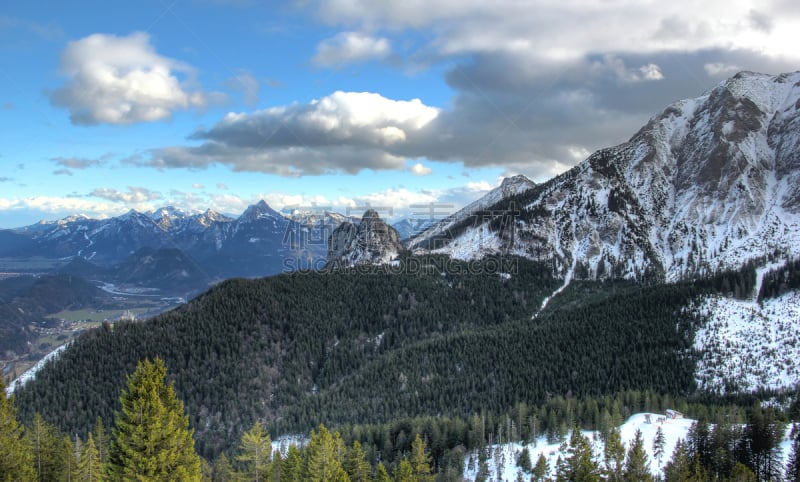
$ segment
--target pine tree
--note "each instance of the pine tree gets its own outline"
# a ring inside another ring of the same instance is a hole
[[[537,460],[537,462],[532,470],[531,482],[541,482],[545,481],[549,470],[548,463],[543,453],[542,453]]]
[[[785,479],[788,481],[800,481],[800,433],[798,433],[793,440],[786,470]]]
[[[226,454],[223,452],[218,456],[213,465],[212,482],[233,482],[236,478],[236,474]]]
[[[517,460],[517,466],[526,472],[530,472],[532,468],[532,464],[529,451],[527,447],[523,447],[521,451]]]
[[[391,479],[383,463],[379,463],[377,469],[376,468],[375,482],[391,482]]]
[[[478,469],[476,475],[475,482],[485,482],[489,479],[490,473],[489,474],[488,458],[486,455],[485,450],[481,449],[479,451],[479,456]]]
[[[243,471],[241,474],[244,479],[249,481],[260,482],[266,480],[271,454],[271,439],[269,435],[264,429],[260,422],[257,421],[251,429],[242,435],[239,449],[241,454],[236,459],[243,463]]]
[[[647,455],[644,449],[644,444],[641,432],[637,429],[633,443],[628,451],[625,465],[624,478],[625,482],[652,482],[653,479],[649,469],[649,462],[647,459]]]
[[[613,428],[609,433],[604,450],[604,468],[603,473],[607,481],[612,482],[621,482],[623,479],[625,456],[625,448],[622,442],[620,433],[618,429]]]
[[[64,475],[64,456],[62,452],[63,442],[61,435],[55,427],[45,422],[39,413],[35,413],[33,422],[26,432],[26,436],[33,451],[34,465],[38,481],[56,480]]]
[[[396,482],[417,482],[414,476],[412,464],[410,463],[408,459],[405,458],[395,467],[393,481]]]
[[[106,480],[99,452],[96,445],[92,434],[89,434],[88,439],[82,447],[81,451],[80,458],[77,464],[76,477],[76,482],[98,482]]]
[[[757,480],[755,475],[748,467],[741,463],[737,463],[733,468],[730,475],[727,480],[731,482],[756,482]],[[787,478],[787,481],[797,481],[797,478]]]
[[[600,482],[600,477],[599,468],[592,458],[592,453],[591,446],[588,439],[581,434],[579,427],[575,427],[572,432],[566,457],[559,466],[557,477],[557,481],[582,482]]]
[[[105,464],[108,460],[109,442],[109,437],[103,422],[102,418],[98,416],[96,419],[96,423],[92,433],[94,440],[101,462]]]
[[[661,426],[660,425],[657,429],[653,442],[653,452],[656,459],[660,468],[662,459],[664,454],[664,450],[666,442],[665,436]]]
[[[290,445],[286,456],[283,460],[281,466],[281,482],[300,482],[303,480],[304,472],[304,463],[302,454],[300,450],[295,444]]]
[[[162,360],[158,358],[153,361],[139,362],[135,371],[127,380],[127,389],[123,390],[120,400],[122,409],[116,415],[112,441],[109,452],[108,476],[119,481],[137,480],[159,480],[196,481],[201,479],[201,468],[200,459],[194,448],[193,431],[189,429],[189,418],[185,415],[182,401],[176,397],[173,386],[165,384],[166,368]]]
[[[356,439],[347,454],[346,462],[344,467],[350,478],[351,482],[366,482],[370,481],[371,466],[366,459],[366,454],[362,448],[360,442]]]
[[[16,418],[16,409],[13,403],[13,399],[8,399],[6,395],[5,384],[2,376],[0,376],[0,481],[4,482],[36,480],[36,473],[33,466],[33,454],[28,441],[24,436],[23,426],[19,424]]]
[[[306,448],[306,476],[304,480],[312,482],[336,482],[349,481],[349,478],[342,465],[345,453],[344,443],[339,433],[331,434],[324,425],[320,425],[319,432],[312,431],[309,442]]]
[[[434,478],[431,467],[431,458],[429,454],[425,443],[419,434],[417,434],[415,439],[412,443],[411,450],[411,463],[415,480],[419,482],[432,482]]]
[[[678,440],[671,459],[665,465],[663,470],[665,482],[682,482],[690,479],[692,460],[691,459],[687,450],[686,445],[682,440]]]

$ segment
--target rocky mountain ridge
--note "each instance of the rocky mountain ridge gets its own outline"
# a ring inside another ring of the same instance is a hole
[[[328,240],[328,266],[343,266],[350,267],[362,264],[386,264],[397,258],[402,248],[398,231],[383,221],[375,210],[368,208],[357,225],[349,221],[342,222],[331,234]]]
[[[484,201],[480,216],[457,216],[430,229],[411,241],[409,247],[418,252],[433,251],[471,260],[495,253],[517,254],[530,259],[551,262],[561,277],[673,280],[703,276],[722,269],[737,268],[749,260],[792,256],[800,253],[800,72],[772,76],[743,71],[696,98],[675,102],[653,118],[625,144],[597,151],[577,166],[554,179],[493,203]]]

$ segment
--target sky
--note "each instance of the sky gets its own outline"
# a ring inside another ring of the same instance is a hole
[[[248,0],[33,1],[4,3],[0,10],[0,228],[18,227],[75,214],[101,218],[171,205],[187,211],[214,210],[235,216],[262,198],[275,209],[332,209],[347,213],[370,205],[399,218],[414,205],[434,203],[455,210],[497,186],[504,177],[521,173],[540,183],[578,164],[596,149],[625,142],[651,117],[675,100],[697,96],[742,69],[774,74],[800,70],[800,3],[795,0],[738,1],[548,0],[407,0],[400,2],[365,0],[307,0],[263,2]]]

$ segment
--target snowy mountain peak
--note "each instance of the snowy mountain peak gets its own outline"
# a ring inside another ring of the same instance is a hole
[[[796,254],[800,251],[800,72],[775,76],[742,72],[695,98],[675,102],[654,117],[625,144],[600,150],[569,171],[543,184],[527,187],[516,198],[514,223],[469,222],[468,217],[476,211],[512,211],[503,186],[409,241],[414,250],[434,250],[462,258],[474,258],[497,252],[516,254],[541,261],[555,261],[556,269],[563,277],[591,278],[623,277],[673,280],[701,276],[720,269],[737,268],[751,259],[765,258],[775,253]]]

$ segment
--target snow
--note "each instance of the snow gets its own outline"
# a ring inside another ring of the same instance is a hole
[[[68,344],[64,344],[53,350],[40,360],[31,368],[14,380],[10,382],[6,389],[7,397],[13,394],[17,387],[23,386],[29,381],[35,378],[36,373],[43,368],[48,361],[55,359]]]
[[[700,352],[695,377],[700,388],[723,393],[734,391],[753,391],[759,388],[781,389],[794,388],[800,381],[800,292],[789,292],[779,297],[765,300],[762,304],[718,296],[707,296],[694,310],[708,321],[696,332],[694,348]]]
[[[648,413],[639,413],[633,415],[618,428],[626,451],[632,446],[637,430],[641,432],[645,451],[647,455],[650,471],[654,475],[662,474],[664,465],[670,460],[679,440],[685,440],[695,420],[685,418],[669,419],[664,414]],[[530,474],[517,467],[517,458],[524,447],[528,448],[532,466],[535,465],[540,455],[544,453],[549,469],[548,477],[555,477],[558,457],[567,458],[567,443],[548,444],[545,437],[539,437],[535,443],[524,445],[517,442],[491,445],[483,449],[489,451],[487,462],[491,480],[496,480],[498,461],[502,467],[501,482],[516,482],[518,473],[522,471],[524,480],[529,480]],[[580,433],[590,440],[595,461],[602,467],[604,445],[598,431],[584,431]],[[464,465],[464,479],[474,481],[478,468],[478,451],[473,451],[465,456]],[[662,459],[658,460],[654,454],[654,440],[659,427],[663,432],[665,441]],[[788,426],[784,440],[780,445],[784,462],[788,459],[791,448],[790,434],[792,426]],[[647,423],[648,415],[652,423]],[[569,441],[569,434],[565,440]]]

